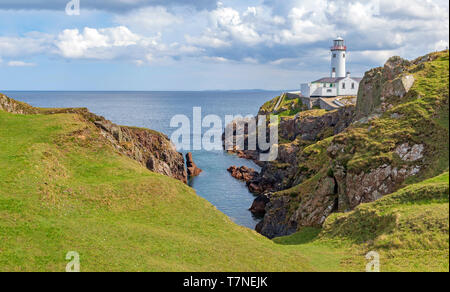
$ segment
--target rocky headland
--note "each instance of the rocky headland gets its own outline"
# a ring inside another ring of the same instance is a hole
[[[182,181],[187,183],[187,174],[184,159],[182,154],[178,152],[167,136],[161,133],[152,130],[141,128],[116,125],[103,117],[94,114],[90,112],[85,108],[73,108],[55,109],[39,108],[33,107],[25,103],[17,101],[0,93],[0,109],[10,113],[21,114],[46,114],[44,115],[71,113],[76,114],[82,119],[96,127],[100,134],[108,144],[112,146],[116,151],[137,161],[150,170]],[[83,132],[73,134],[78,137],[83,138]]]
[[[445,170],[448,165],[448,154],[442,145],[448,145],[448,130],[438,122],[448,114],[448,74],[440,66],[443,58],[448,60],[448,51],[426,55],[411,62],[395,56],[390,58],[384,66],[368,71],[361,82],[356,106],[348,106],[332,111],[315,109],[306,111],[300,101],[287,100],[288,106],[280,104],[280,98],[276,98],[260,108],[259,115],[280,114],[278,160],[271,162],[258,162],[258,152],[239,149],[232,150],[241,157],[252,159],[263,167],[261,172],[244,177],[251,192],[263,195],[256,199],[252,209],[266,214],[257,227],[257,231],[270,238],[292,234],[304,227],[321,227],[332,213],[353,211],[359,205],[377,200],[402,188],[409,182],[428,178]],[[231,167],[233,176],[240,179],[243,175],[239,167]],[[439,157],[447,157],[445,164]]]

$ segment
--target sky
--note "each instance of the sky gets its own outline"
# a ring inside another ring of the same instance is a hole
[[[397,55],[410,60],[433,51],[447,49],[449,41],[449,3],[445,0],[252,0],[247,1],[237,0],[78,0],[80,4],[79,15],[73,15],[74,10],[65,11],[70,0],[0,0],[0,90],[175,90],[298,89],[302,83],[330,75],[330,47],[334,38],[341,36],[345,39],[348,50],[347,70],[354,76],[361,76],[371,68],[383,65],[390,56]]]

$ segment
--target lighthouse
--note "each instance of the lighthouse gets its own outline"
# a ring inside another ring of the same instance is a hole
[[[331,47],[331,77],[334,78],[342,78],[346,77],[346,63],[347,51],[347,47],[345,46],[344,39],[340,37],[338,37],[338,38],[334,40],[333,47]]]
[[[359,85],[362,80],[362,77],[353,77],[350,73],[346,71],[347,48],[342,37],[338,37],[333,41],[333,45],[331,48],[331,76],[322,78],[308,83],[301,84],[301,89],[300,93],[303,104],[308,106],[308,108],[319,107],[328,110],[333,110],[349,104],[347,103],[356,103],[356,98],[359,89]]]

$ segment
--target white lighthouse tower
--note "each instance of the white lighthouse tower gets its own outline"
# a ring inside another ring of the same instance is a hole
[[[340,37],[336,38],[334,42],[332,49],[331,47],[331,77],[334,78],[341,78],[346,77],[346,66],[347,48],[344,43],[344,39]]]

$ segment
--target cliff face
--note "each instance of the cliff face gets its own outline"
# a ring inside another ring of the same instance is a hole
[[[139,162],[145,166],[150,170],[182,181],[187,183],[187,175],[183,155],[176,151],[175,147],[166,136],[158,132],[141,128],[119,126],[101,117],[95,116],[94,124],[101,130],[101,134],[120,152]]]
[[[175,147],[166,136],[158,132],[146,129],[140,128],[121,126],[115,124],[102,117],[89,112],[87,108],[78,108],[56,109],[35,108],[25,103],[19,102],[0,93],[0,109],[10,113],[21,114],[59,114],[68,113],[77,114],[87,121],[94,124],[98,129],[103,137],[119,152],[139,162],[150,170],[182,181],[187,183],[187,175],[182,154],[176,151]]]
[[[280,140],[278,160],[264,165],[261,173],[254,178],[249,184],[250,189],[258,193],[264,193],[270,201],[266,206],[266,214],[263,220],[257,227],[257,231],[270,238],[291,234],[306,226],[321,227],[331,213],[351,211],[360,204],[374,201],[394,192],[411,182],[416,182],[439,174],[448,169],[448,51],[423,56],[411,62],[397,57],[390,58],[383,67],[373,69],[367,72],[361,83],[356,108],[346,108],[327,113],[318,111],[303,111],[292,117],[280,118]],[[273,101],[263,106],[269,108]]]
[[[427,55],[411,62],[397,57],[390,58],[384,67],[374,69],[366,73],[359,92],[355,124],[344,133],[336,136],[328,149],[328,155],[333,161],[334,176],[339,186],[339,211],[350,211],[360,204],[374,201],[399,189],[409,177],[427,178],[434,174],[433,168],[443,164],[442,172],[448,163],[448,126],[440,123],[448,114],[448,52]]]

